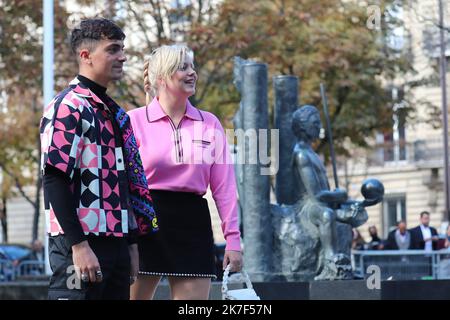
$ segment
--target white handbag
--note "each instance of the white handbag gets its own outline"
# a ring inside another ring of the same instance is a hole
[[[228,265],[224,272],[222,284],[222,300],[260,300],[260,297],[256,293],[254,289],[247,273],[243,268],[239,273],[240,277],[233,283],[241,283],[245,282],[247,287],[247,288],[243,289],[239,289],[229,290],[228,287],[229,280],[230,265]]]

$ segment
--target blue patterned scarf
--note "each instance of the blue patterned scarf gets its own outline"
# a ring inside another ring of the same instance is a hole
[[[113,113],[118,124],[123,138],[123,148],[125,161],[125,165],[129,183],[129,191],[130,203],[135,215],[138,228],[139,235],[144,235],[158,230],[157,218],[153,206],[153,201],[150,194],[139,151],[131,125],[130,119],[126,112],[113,100],[108,95],[105,103]]]

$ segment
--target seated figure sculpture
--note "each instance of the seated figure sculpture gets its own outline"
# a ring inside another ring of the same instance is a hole
[[[352,276],[350,260],[346,254],[337,253],[336,221],[346,223],[354,227],[361,225],[367,221],[368,217],[365,207],[380,202],[384,193],[384,188],[378,180],[370,179],[363,185],[362,192],[367,200],[357,201],[349,199],[346,191],[342,189],[330,190],[326,170],[321,160],[312,148],[312,144],[319,136],[322,125],[319,112],[314,106],[306,105],[295,111],[292,120],[292,129],[297,139],[293,152],[293,167],[300,194],[300,199],[297,205],[295,206],[297,213],[316,227],[321,247],[321,267],[319,273],[314,279],[321,280],[348,279]]]

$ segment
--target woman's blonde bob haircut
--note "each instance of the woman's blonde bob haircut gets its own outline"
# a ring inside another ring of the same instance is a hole
[[[144,89],[146,93],[146,103],[150,103],[150,98],[158,95],[158,79],[162,79],[165,80],[170,78],[180,67],[184,61],[186,56],[189,56],[193,61],[193,51],[184,45],[175,44],[177,45],[164,45],[154,50],[148,60],[144,64],[144,70],[143,74],[144,78]]]

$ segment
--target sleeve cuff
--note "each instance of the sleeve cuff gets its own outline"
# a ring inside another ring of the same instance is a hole
[[[239,237],[234,237],[232,238],[226,239],[226,246],[225,250],[228,251],[242,251],[241,246],[241,242]]]
[[[65,234],[66,243],[70,249],[73,245],[75,245],[82,242],[83,241],[87,240],[87,237],[83,234],[85,233],[77,234],[79,233],[71,235],[72,234]]]

